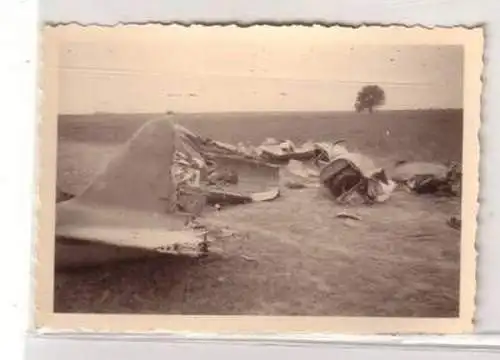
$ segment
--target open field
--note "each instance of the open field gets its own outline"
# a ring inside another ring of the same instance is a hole
[[[245,205],[223,210],[216,216],[211,215],[212,221],[231,226],[237,235],[218,240],[214,245],[218,252],[206,258],[196,260],[173,257],[119,264],[56,274],[55,310],[60,312],[224,314],[373,316],[454,317],[458,311],[460,232],[447,226],[446,219],[460,211],[460,200],[418,196],[398,191],[386,204],[352,207],[348,210],[362,216],[362,221],[348,221],[334,217],[343,208],[333,202],[321,189],[283,190],[283,196],[273,202]],[[351,113],[201,114],[180,114],[173,118],[198,134],[233,143],[244,141],[258,144],[268,137],[288,138],[296,142],[346,139],[348,147],[372,156],[383,167],[401,159],[449,162],[461,160],[462,123],[460,111],[402,111],[398,112],[379,112],[372,115]],[[93,175],[150,115],[103,115],[61,116],[59,123],[58,182],[63,190],[77,194],[88,184]]]

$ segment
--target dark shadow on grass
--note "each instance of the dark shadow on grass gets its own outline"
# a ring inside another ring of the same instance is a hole
[[[70,313],[74,312],[83,313],[132,313],[141,312],[148,297],[156,298],[155,290],[161,288],[163,293],[161,298],[168,299],[168,289],[179,283],[185,282],[185,278],[193,267],[198,267],[205,260],[201,258],[194,258],[185,256],[163,254],[145,259],[133,259],[110,262],[102,265],[91,265],[55,271],[54,302],[54,312],[59,313]],[[117,303],[114,299],[120,299]]]

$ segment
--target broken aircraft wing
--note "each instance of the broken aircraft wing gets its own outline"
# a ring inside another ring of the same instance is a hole
[[[186,226],[187,218],[175,212],[176,190],[171,171],[175,146],[175,130],[169,119],[158,119],[144,124],[125,145],[120,153],[110,161],[106,168],[99,174],[81,195],[57,203],[55,232],[56,238],[56,254],[58,244],[68,244],[68,240],[79,242],[85,242],[165,253],[171,252],[176,253],[189,249],[193,252],[203,248],[205,237],[204,232],[198,232]]]

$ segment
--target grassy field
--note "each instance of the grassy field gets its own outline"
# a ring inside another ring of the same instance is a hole
[[[56,274],[55,307],[58,312],[218,314],[377,316],[453,317],[458,315],[460,233],[446,225],[447,217],[460,211],[460,199],[444,199],[398,192],[386,203],[373,206],[353,206],[348,210],[361,216],[362,221],[349,221],[334,217],[343,208],[331,201],[322,189],[283,190],[283,196],[276,201],[235,207],[210,216],[210,220],[223,226],[230,224],[236,235],[217,240],[213,247],[219,251],[209,257],[197,260],[171,257],[130,263],[111,264],[100,267]],[[462,124],[460,111],[394,111],[369,114],[341,113],[312,113],[178,114],[175,119],[198,134],[233,143],[241,141],[258,144],[267,137],[288,138],[296,142],[345,139],[349,148],[368,154],[383,167],[401,159],[449,162],[461,160]],[[158,115],[101,115],[61,116],[59,123],[58,181],[63,190],[75,193],[81,191],[115,151],[146,120]]]

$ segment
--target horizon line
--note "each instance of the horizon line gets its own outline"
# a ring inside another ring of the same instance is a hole
[[[253,110],[207,111],[199,111],[191,112],[175,111],[158,112],[123,112],[101,111],[78,113],[58,113],[58,116],[74,116],[97,115],[165,115],[169,116],[182,115],[223,114],[234,114],[243,113],[247,114],[252,113],[357,113],[353,110]],[[428,108],[419,108],[397,109],[385,109],[375,110],[373,114],[381,112],[414,111],[463,111],[463,107],[447,107],[443,108],[433,107]]]

